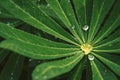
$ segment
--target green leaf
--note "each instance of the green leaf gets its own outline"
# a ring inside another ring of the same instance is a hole
[[[12,15],[7,11],[0,5],[0,18],[14,18],[14,16]]]
[[[80,28],[79,27],[78,23],[76,21],[72,8],[70,4],[69,0],[61,0],[60,2],[57,0],[47,0],[47,1],[50,5],[53,10],[56,14],[61,20],[62,22],[63,20],[63,22],[66,26],[77,39],[82,43],[82,39],[81,38],[84,38],[82,33]],[[81,37],[80,39],[79,35],[82,35]]]
[[[17,29],[2,23],[0,23],[0,36],[1,36],[7,39],[13,39],[19,41],[23,41],[21,42],[28,43],[33,45],[37,45],[40,46],[38,45],[43,46],[55,47],[62,48],[69,48],[74,47],[74,46],[66,44],[55,42],[48,40],[44,38],[39,37],[28,33],[21,30],[19,30]]]
[[[0,63],[5,59],[8,54],[8,50],[2,49],[0,49]]]
[[[2,41],[4,42],[0,43],[0,47],[3,48],[5,48],[16,52],[27,57],[35,59],[52,59],[59,58],[72,55],[78,53],[76,52],[80,52],[79,49],[71,48],[57,48],[44,46],[31,44],[30,43],[26,43],[21,41],[11,40],[5,40],[7,41]]]
[[[88,42],[90,42],[94,39],[95,35],[98,31],[103,21],[103,20],[107,14],[111,7],[114,2],[114,0],[109,0],[109,2],[106,0],[94,0],[93,3],[93,10],[91,20],[90,28],[88,38]],[[99,4],[99,5],[98,6],[98,4]]]
[[[12,54],[9,59],[7,63],[5,65],[2,71],[0,76],[0,80],[19,80],[19,79],[21,72],[23,64],[24,58],[21,56],[16,54]]]
[[[110,35],[105,39],[101,41],[96,45],[95,44],[95,48],[97,48],[105,46],[109,46],[116,45],[114,44],[120,41],[120,36],[119,29],[117,30],[113,33]]]
[[[75,40],[69,33],[65,32],[66,31],[62,29],[61,26],[60,26],[54,21],[40,10],[38,7],[28,0],[27,1],[25,0],[20,1],[18,0],[5,0],[0,3],[1,5],[2,6],[8,11],[16,17],[33,26],[46,32],[52,35],[61,39],[77,45],[76,41]],[[5,4],[7,5],[4,5]],[[10,6],[7,6],[8,5]],[[17,14],[14,14],[15,13]]]
[[[108,18],[108,20],[107,18],[105,24],[102,28],[93,42],[96,43],[100,41],[106,37],[112,32],[115,33],[113,32],[118,26],[119,28],[120,22],[120,8],[119,10],[120,7],[119,2],[120,4],[120,0],[116,0],[116,1],[110,14]],[[119,33],[118,31],[117,35]]]
[[[91,61],[92,73],[93,73],[92,80],[112,80],[110,79],[114,80],[118,80],[114,74],[106,67],[99,61],[96,59],[93,60],[95,61]]]
[[[82,39],[85,43],[85,41],[82,30],[81,29],[81,28],[78,23],[76,19],[75,14],[73,10],[73,8],[70,0],[60,0],[59,2],[61,6],[61,7],[65,13],[66,17],[67,17],[71,24],[71,27],[75,27],[73,28],[73,32],[76,34],[76,38],[82,43]],[[78,36],[77,37],[77,35],[78,35]],[[80,38],[79,39],[79,37],[80,37]]]
[[[117,56],[103,53],[103,55],[99,55],[94,53],[95,56],[97,57],[106,65],[113,71],[115,71],[113,72],[120,76],[120,61],[119,63],[120,56],[117,55]]]
[[[104,46],[94,48],[94,50],[92,51],[99,52],[103,52],[114,53],[118,53],[119,55],[120,49],[120,43],[114,43],[116,44],[108,45],[106,46],[108,47]]]
[[[83,29],[84,26],[90,26],[90,23],[92,11],[92,5],[93,1],[91,0],[73,0],[73,5],[74,3],[75,10],[77,17],[75,18],[77,18],[81,29]],[[84,34],[84,38],[85,36],[84,41],[85,43],[87,40],[88,31],[87,33],[85,30]]]
[[[80,80],[81,79],[83,70],[85,66],[84,67],[85,63],[85,58],[86,60],[85,56],[77,65],[76,67],[75,65],[75,68],[72,72],[71,70],[71,75],[68,76],[70,77],[66,80]],[[74,74],[73,75],[73,73],[74,73]]]
[[[83,53],[79,53],[75,55],[67,58],[65,59],[54,61],[46,63],[44,63],[42,64],[37,66],[33,72],[33,80],[41,80],[39,79],[43,80],[47,80],[54,77],[58,76],[69,71],[81,60],[84,55]]]
[[[93,1],[91,0],[73,0],[74,5],[77,16],[79,24],[82,26],[86,25],[90,25],[91,16],[92,10],[92,5]]]

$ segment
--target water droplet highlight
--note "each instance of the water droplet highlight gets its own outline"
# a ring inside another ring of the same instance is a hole
[[[45,79],[47,79],[47,76],[42,77]]]
[[[88,24],[87,26],[86,24],[83,28],[84,31],[87,31],[89,28]]]
[[[0,13],[1,14],[2,14],[1,10]]]
[[[50,7],[50,4],[47,4],[47,7]]]
[[[94,60],[95,57],[94,56],[90,54],[89,56],[88,54],[88,59],[90,60]]]
[[[10,22],[7,22],[7,25],[10,26],[11,25]]]
[[[73,24],[72,29],[75,29],[75,25],[74,26]]]

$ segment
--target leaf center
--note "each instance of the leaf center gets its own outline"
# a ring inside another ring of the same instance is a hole
[[[90,53],[93,48],[90,44],[86,43],[84,44],[82,44],[81,46],[82,52],[83,50],[86,55]]]

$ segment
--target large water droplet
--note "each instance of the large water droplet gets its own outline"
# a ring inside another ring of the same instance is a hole
[[[73,24],[72,29],[75,29],[75,25],[74,26]]]
[[[95,57],[93,55],[89,54],[88,57],[89,60],[94,60]]]
[[[1,14],[2,14],[1,10],[0,13]]]
[[[88,24],[87,26],[86,24],[83,28],[84,31],[87,31],[89,28]]]

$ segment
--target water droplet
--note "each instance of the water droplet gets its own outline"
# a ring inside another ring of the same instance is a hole
[[[38,61],[38,63],[41,63],[41,61]]]
[[[50,7],[50,4],[47,4],[47,7]]]
[[[107,72],[107,70],[104,71]]]
[[[31,60],[33,59],[29,59],[29,62],[33,61]]]
[[[87,26],[86,24],[83,28],[84,31],[87,31],[89,28],[88,24]]]
[[[1,10],[0,13],[1,14],[2,14]]]
[[[70,2],[70,0],[67,1]]]
[[[45,79],[47,79],[47,76],[42,77]]]
[[[10,74],[13,76],[13,73]]]
[[[77,40],[76,36],[74,39]]]
[[[72,29],[75,29],[75,25],[74,26],[73,24]]]
[[[10,77],[10,80],[13,80],[13,77]]]
[[[35,79],[39,79],[39,76],[35,76]]]
[[[90,54],[88,56],[89,61],[90,60],[94,60],[94,56]]]
[[[10,22],[7,22],[7,25],[10,26],[11,25]]]
[[[67,14],[70,16],[71,16],[71,13]]]

